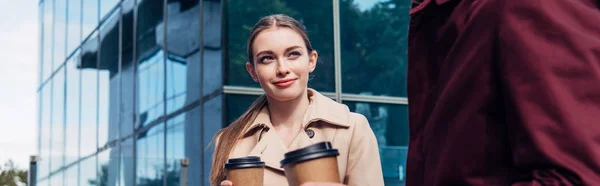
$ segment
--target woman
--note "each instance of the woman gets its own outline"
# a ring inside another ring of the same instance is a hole
[[[266,164],[264,180],[264,185],[287,185],[287,181],[280,163],[286,152],[301,148],[321,141],[330,141],[335,149],[339,149],[338,164],[340,180],[349,185],[383,185],[383,179],[376,139],[365,117],[359,114],[350,112],[347,106],[336,102],[307,87],[310,73],[314,71],[318,58],[318,53],[312,48],[305,29],[299,22],[285,15],[270,15],[259,20],[251,32],[247,43],[248,61],[246,65],[246,69],[254,81],[260,84],[266,94],[257,99],[245,113],[230,125],[217,133],[210,180],[213,185],[231,185],[232,183],[224,179],[226,175],[223,166],[228,159],[249,156],[259,156]],[[243,185],[243,183],[233,183],[233,185]]]

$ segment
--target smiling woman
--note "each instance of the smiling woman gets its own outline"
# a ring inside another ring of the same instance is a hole
[[[266,165],[264,180],[264,185],[284,185],[288,184],[283,169],[278,165],[284,157],[284,153],[305,147],[311,144],[328,141],[339,150],[338,168],[341,173],[339,179],[350,185],[383,185],[383,179],[378,150],[377,140],[366,119],[363,115],[350,112],[347,106],[336,102],[314,90],[307,87],[309,74],[315,70],[318,54],[312,47],[307,35],[305,28],[300,22],[286,15],[278,14],[264,17],[258,21],[250,33],[247,46],[248,60],[245,66],[248,73],[254,81],[259,83],[265,94],[258,98],[248,110],[228,127],[217,133],[214,157],[211,173],[211,184],[231,185],[231,181],[225,180],[226,173],[223,166],[228,159],[252,156],[259,156]],[[245,183],[232,183],[240,185]]]

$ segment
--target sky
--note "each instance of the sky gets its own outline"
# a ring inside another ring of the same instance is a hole
[[[37,0],[1,0],[0,5],[0,120],[0,164],[3,164],[7,159],[12,159],[19,168],[27,169],[30,155],[34,155],[37,150],[37,96],[36,89],[38,85],[38,79],[39,43]]]

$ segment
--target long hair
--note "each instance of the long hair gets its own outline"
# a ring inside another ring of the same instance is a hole
[[[242,137],[244,129],[245,131],[250,123],[254,121],[261,110],[261,109],[267,105],[267,99],[265,95],[262,95],[254,102],[246,112],[227,127],[218,132],[213,139],[215,143],[215,151],[213,155],[213,162],[210,177],[210,182],[217,185],[226,178],[225,171],[223,167],[236,143]],[[302,24],[296,20],[286,15],[280,14],[276,14],[261,18],[254,26],[247,41],[247,49],[248,61],[254,66],[253,50],[252,45],[257,35],[264,30],[275,27],[280,28],[288,28],[294,30],[302,37],[307,49],[309,53],[313,51],[313,49],[308,38],[307,32]]]

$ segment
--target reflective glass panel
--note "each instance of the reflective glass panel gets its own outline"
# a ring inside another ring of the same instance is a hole
[[[53,23],[54,19],[53,11],[54,5],[53,1],[44,1],[44,8],[43,13],[44,11],[43,26],[43,37],[42,46],[43,46],[42,50],[43,66],[42,64],[43,71],[42,75],[43,82],[50,77],[53,71],[52,64],[53,55],[52,57],[53,39],[54,36],[53,31]]]
[[[378,143],[384,178],[386,185],[403,186],[406,173],[406,157],[409,133],[408,118],[408,109],[407,105],[398,105],[347,101],[343,103],[349,107],[352,112],[360,113],[366,117],[377,139]]]
[[[82,38],[87,38],[98,25],[99,21],[98,14],[98,0],[82,0],[83,7],[82,34]]]
[[[133,9],[135,0],[127,0],[122,3],[122,10],[123,14],[121,18],[123,22],[121,35],[122,39],[121,46],[121,70],[120,75],[121,79],[120,94],[121,97],[119,106],[120,114],[120,135],[125,136],[130,134],[133,132],[135,115],[134,110],[136,104],[135,93],[135,84],[136,78],[133,57],[133,42],[134,44],[133,35]]]
[[[135,167],[134,166],[135,159],[134,154],[133,138],[130,138],[120,143],[121,149],[121,153],[120,170],[119,168],[120,173],[118,181],[121,186],[125,186],[134,185],[133,182],[135,181],[134,172]]]
[[[97,129],[98,119],[97,115],[98,99],[98,81],[97,58],[98,41],[96,32],[94,32],[93,37],[90,37],[82,46],[81,61],[78,66],[81,72],[81,133],[86,135],[81,135],[81,149],[80,147],[81,155],[84,157],[97,151]]]
[[[40,178],[48,176],[50,167],[50,153],[51,147],[50,149],[51,135],[51,113],[52,115],[51,109],[52,93],[51,89],[52,83],[48,83],[43,86],[41,93],[42,94],[41,107],[41,132],[40,141],[41,143],[40,160],[38,163],[38,177]]]
[[[137,74],[138,102],[139,119],[138,123],[142,126],[149,124],[164,115],[164,102],[165,80],[165,64],[164,53],[158,43],[157,33],[164,33],[158,25],[162,24],[163,16],[163,10],[164,2],[161,0],[144,0],[138,2],[138,9],[136,33],[136,44]]]
[[[165,161],[164,152],[165,152],[164,129],[164,123],[153,126],[152,128],[137,135],[136,149],[137,151],[137,159],[136,163],[137,167],[137,179],[136,184],[139,186],[146,186],[150,185],[155,186],[162,185],[164,181],[163,177],[163,172],[165,169],[164,165]]]
[[[97,181],[94,185],[101,186],[113,186],[117,184],[117,178],[119,171],[119,152],[118,148],[109,148],[102,152],[98,154]]]
[[[119,89],[120,85],[119,62],[119,18],[120,10],[116,10],[100,27],[100,56],[98,70],[99,76],[98,99],[99,97],[98,107],[99,111],[98,120],[99,124],[98,129],[98,142],[101,147],[105,145],[110,140],[115,140],[119,138]]]
[[[64,181],[66,186],[75,186],[79,185],[79,181],[78,174],[79,164],[75,164],[67,169],[65,172],[65,177]]]
[[[365,95],[406,96],[407,39],[408,33],[410,1],[386,0],[340,0],[340,24],[342,75],[342,88],[344,93],[348,93]]]
[[[64,164],[64,159],[65,129],[65,119],[64,115],[65,103],[65,72],[64,68],[60,68],[56,73],[52,79],[53,92],[52,97],[53,97],[52,104],[52,125],[51,154],[50,152],[51,160],[51,171],[59,170]]]
[[[53,186],[62,186],[63,184],[63,172],[59,172],[55,174],[50,178],[50,185]]]
[[[67,62],[65,66],[66,72],[66,79],[67,83],[66,92],[66,146],[65,148],[66,152],[65,156],[66,164],[76,161],[79,157],[79,144],[80,140],[79,135],[80,125],[80,90],[81,76],[80,71],[77,67],[77,62],[79,59],[79,54],[80,53],[76,52],[71,59]]]
[[[55,70],[61,65],[62,65],[65,60],[66,52],[66,45],[67,23],[67,12],[66,8],[67,8],[66,0],[54,0],[55,4],[55,8],[54,17],[55,20],[54,25],[54,43],[53,50],[54,48],[53,57],[54,61],[53,62],[53,70]]]
[[[97,175],[96,177],[97,171],[96,173],[97,167],[97,158],[95,155],[84,160],[80,163],[81,168],[80,169],[80,175],[79,184],[82,186],[96,186],[98,185],[93,184],[97,182]]]
[[[67,36],[67,55],[74,51],[81,42],[81,21],[82,17],[81,4],[82,0],[68,0],[68,13]]]
[[[118,3],[121,0],[99,0],[100,2],[100,18],[104,18]]]
[[[286,14],[296,19],[306,27],[313,49],[319,53],[319,62],[316,69],[311,75],[311,79],[308,86],[320,91],[334,91],[335,87],[334,72],[333,33],[333,12],[332,1],[328,1],[312,0],[308,1],[286,0],[280,0],[275,2],[271,0],[245,1],[227,0],[227,29],[226,33],[227,55],[226,79],[225,83],[228,85],[259,87],[259,84],[252,81],[245,68],[245,64],[248,60],[246,47],[248,37],[253,26],[262,17],[272,14],[281,13]]]

